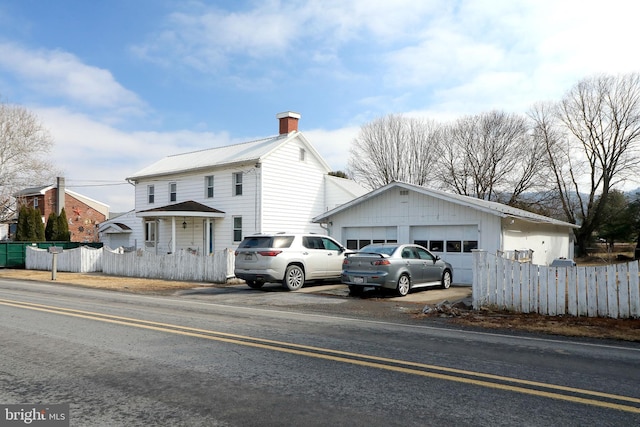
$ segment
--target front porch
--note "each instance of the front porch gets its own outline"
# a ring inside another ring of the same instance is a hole
[[[194,201],[188,201],[137,212],[136,216],[143,219],[145,240],[144,249],[157,255],[162,254],[190,253],[196,255],[207,256],[215,252],[215,222],[225,217],[226,213]]]

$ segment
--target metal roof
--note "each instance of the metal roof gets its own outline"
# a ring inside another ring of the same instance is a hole
[[[331,170],[316,150],[304,137],[301,132],[294,131],[290,133],[253,141],[169,156],[146,167],[126,179],[135,181],[144,178],[173,174],[245,163],[256,162],[263,159],[279,147],[295,138],[299,138],[327,169]]]
[[[521,209],[495,202],[488,201],[468,196],[455,194],[403,182],[393,182],[388,184],[316,217],[312,221],[317,223],[321,223],[325,221],[331,216],[343,211],[355,205],[359,204],[395,187],[399,187],[450,202],[456,204],[479,210],[484,212],[502,217],[514,217],[531,222],[551,224],[556,225],[573,228],[580,228],[577,225],[558,220]]]

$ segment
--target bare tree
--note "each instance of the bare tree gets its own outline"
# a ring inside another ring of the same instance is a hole
[[[544,141],[552,174],[564,212],[569,221],[581,225],[575,233],[580,255],[584,253],[595,231],[601,223],[603,211],[612,188],[636,172],[640,159],[640,74],[633,73],[615,77],[603,75],[585,79],[576,84],[555,107],[537,105],[531,114],[536,124],[536,136]]]
[[[402,181],[418,185],[424,185],[431,179],[433,165],[439,153],[439,130],[435,122],[405,117],[398,115],[388,115],[364,125],[354,141],[350,151],[349,171],[354,180],[371,188],[377,188],[394,181]]]
[[[47,157],[53,145],[53,141],[49,133],[40,123],[35,115],[22,107],[0,103],[0,220],[7,220],[15,215],[15,208],[14,195],[18,190],[50,182],[56,174]]]
[[[438,178],[443,188],[459,194],[515,205],[523,193],[537,186],[541,186],[540,172],[543,166],[540,161],[544,147],[531,137],[527,120],[520,116],[497,111],[462,117],[446,128],[442,146],[442,156],[439,163]]]

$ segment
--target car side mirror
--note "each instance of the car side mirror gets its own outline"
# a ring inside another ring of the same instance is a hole
[[[436,255],[435,258],[436,261],[440,260],[442,258],[438,255]]]

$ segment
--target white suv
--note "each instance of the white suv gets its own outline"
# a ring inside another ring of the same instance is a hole
[[[262,234],[245,237],[235,252],[235,276],[246,281],[251,288],[260,288],[266,282],[282,282],[283,286],[289,290],[299,290],[307,280],[340,279],[346,249],[339,243],[330,237],[314,234],[291,234],[279,233],[277,234]]]

